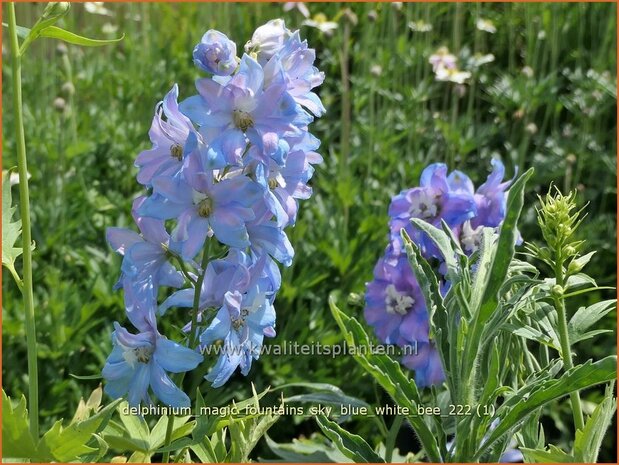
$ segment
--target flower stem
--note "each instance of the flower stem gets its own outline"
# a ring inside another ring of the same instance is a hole
[[[554,294],[553,297],[554,303],[558,316],[558,330],[561,348],[561,355],[563,360],[564,366],[566,370],[573,368],[573,363],[572,359],[571,346],[569,338],[565,304],[562,296]],[[584,430],[584,420],[579,392],[576,391],[570,394],[570,398],[575,426],[577,430]],[[564,284],[562,261],[556,260],[555,273],[556,284],[562,288]]]
[[[11,52],[13,95],[13,107],[16,131],[16,141],[19,181],[20,203],[20,213],[22,224],[23,270],[23,282],[22,293],[24,302],[26,331],[29,391],[29,409],[30,431],[35,441],[39,439],[38,402],[38,378],[36,330],[34,308],[32,269],[32,259],[29,190],[28,185],[26,151],[22,107],[21,68],[21,56],[19,49],[14,3],[8,3],[8,12],[9,36]]]
[[[198,336],[198,322],[197,322],[202,284],[204,280],[207,265],[210,259],[210,247],[211,243],[208,237],[206,240],[201,263],[201,273],[199,274],[197,282],[191,281],[194,286],[194,297],[192,313],[191,332],[189,340],[189,347],[194,349],[197,342]],[[170,415],[168,421],[164,443],[165,447],[169,446],[171,442],[171,438],[173,431],[174,416]],[[170,451],[163,452],[162,463],[169,463]],[[184,379],[185,372],[180,374],[178,385],[181,387]],[[180,267],[184,270],[182,263]],[[179,263],[183,262],[179,259]]]
[[[404,416],[399,415],[395,417],[393,422],[389,431],[389,435],[386,440],[385,462],[388,463],[392,462],[392,458],[397,437],[399,431],[403,422]]]

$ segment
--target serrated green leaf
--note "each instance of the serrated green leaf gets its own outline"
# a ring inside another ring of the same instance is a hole
[[[44,434],[38,445],[38,454],[43,458],[51,457],[54,461],[67,462],[75,460],[83,455],[92,453],[98,450],[87,445],[93,438],[93,435],[102,430],[120,401],[115,401],[107,406],[99,412],[86,420],[69,424],[65,429],[62,425],[62,419],[55,423],[51,429]]]
[[[609,382],[616,379],[617,356],[609,356],[601,360],[593,363],[590,361],[566,371],[560,378],[550,378],[546,376],[540,376],[533,380],[529,379],[523,387],[511,396],[497,409],[496,416],[499,420],[497,427],[491,431],[483,445],[475,455],[476,460],[498,440],[543,405],[574,392],[599,384]]]
[[[597,459],[602,442],[613,419],[617,404],[617,399],[612,396],[614,383],[611,383],[606,392],[605,398],[596,408],[586,423],[583,431],[577,430],[574,445],[574,453],[576,461],[584,463],[595,463]]]
[[[549,445],[549,450],[544,450],[523,448],[519,448],[527,462],[540,463],[570,463],[579,462],[573,456],[566,453],[554,445]]]
[[[387,392],[398,405],[408,408],[410,413],[406,417],[411,424],[424,448],[428,458],[433,462],[443,462],[435,436],[422,417],[417,415],[417,406],[421,403],[419,394],[414,380],[406,378],[398,362],[383,354],[374,354],[371,350],[367,350],[370,345],[369,338],[361,325],[356,319],[345,314],[336,306],[333,295],[328,299],[331,311],[343,334],[348,345],[357,348],[354,352],[354,358]],[[366,349],[358,349],[364,345]]]
[[[450,280],[453,281],[457,279],[458,272],[454,249],[453,250],[449,236],[443,231],[424,221],[416,218],[412,218],[411,223],[427,235],[435,244],[444,258],[447,269],[447,274]]]
[[[612,299],[612,300],[601,301],[587,307],[582,307],[573,315],[568,324],[568,329],[570,340],[574,343],[600,333],[597,332],[593,334],[587,332],[587,330],[615,308],[616,306],[616,300]]]
[[[15,407],[3,389],[2,391],[2,454],[3,458],[23,459],[30,459],[36,457],[36,452],[37,448],[34,440],[30,432],[25,398],[23,394]]]
[[[384,459],[374,452],[364,439],[357,435],[349,432],[340,427],[337,423],[331,421],[322,415],[316,417],[316,420],[323,433],[334,443],[343,454],[357,463],[384,463]]]
[[[62,40],[69,43],[82,46],[91,47],[95,47],[109,45],[116,43],[124,39],[124,33],[120,38],[114,39],[93,39],[81,36],[71,32],[55,26],[48,26],[40,32],[40,37],[44,37]]]
[[[21,220],[13,221],[13,216],[17,207],[12,205],[12,197],[10,181],[10,172],[3,170],[2,175],[2,264],[9,269],[17,280],[17,273],[15,269],[15,261],[23,252],[23,248],[15,246],[21,234]]]

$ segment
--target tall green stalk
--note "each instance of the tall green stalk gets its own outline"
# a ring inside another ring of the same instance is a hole
[[[563,297],[554,292],[553,297],[554,305],[558,315],[558,332],[561,348],[561,356],[566,370],[573,368],[571,345],[569,337],[565,303]],[[584,417],[582,411],[582,407],[579,392],[575,391],[570,394],[570,398],[575,426],[577,430],[584,430]],[[562,263],[557,256],[558,266],[555,267],[555,273],[556,285],[562,289],[564,285],[563,268]]]
[[[16,131],[15,135],[16,139],[19,181],[20,205],[20,213],[22,224],[23,270],[23,284],[22,291],[25,313],[27,354],[29,385],[29,409],[30,431],[35,440],[39,438],[38,403],[38,379],[36,330],[34,306],[32,270],[32,259],[29,190],[25,138],[23,122],[21,78],[21,57],[17,32],[14,3],[8,3],[8,19],[12,69],[13,99],[13,107]]]

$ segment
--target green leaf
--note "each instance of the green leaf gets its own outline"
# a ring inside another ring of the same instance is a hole
[[[326,441],[320,435],[315,434],[310,438],[293,439],[292,443],[279,444],[275,442],[267,435],[265,436],[267,444],[273,453],[274,453],[284,461],[290,463],[325,463],[334,462],[339,463],[352,462],[349,458],[340,452],[340,450],[330,441]]]
[[[2,264],[10,270],[17,283],[21,287],[21,279],[19,278],[15,269],[15,260],[23,253],[23,249],[15,246],[21,234],[21,220],[13,221],[13,216],[17,207],[12,205],[12,197],[10,181],[10,171],[3,170],[2,175]]]
[[[45,460],[54,460],[60,462],[67,462],[75,460],[83,455],[95,452],[97,449],[86,445],[94,438],[94,434],[102,430],[106,425],[114,410],[119,405],[120,399],[110,404],[93,416],[84,421],[71,423],[68,427],[63,428],[62,424],[62,420],[57,421],[50,430],[45,433],[43,437],[39,442],[38,451],[39,456]]]
[[[343,454],[357,463],[384,463],[384,459],[375,453],[365,440],[359,436],[345,430],[335,423],[321,415],[316,417],[316,420],[323,433],[334,443]]]
[[[120,38],[114,39],[93,39],[81,36],[71,32],[55,26],[48,26],[40,32],[40,37],[44,37],[62,40],[69,43],[82,46],[91,47],[95,47],[109,45],[119,42],[124,39],[124,33]]]
[[[17,25],[16,28],[17,36],[22,39],[25,39],[28,35],[30,33],[30,29],[28,28]],[[3,27],[8,28],[8,24],[3,22],[2,25]]]
[[[433,462],[443,462],[438,446],[435,435],[430,429],[422,417],[417,415],[417,406],[421,404],[419,393],[414,380],[407,378],[402,371],[399,363],[384,354],[373,353],[369,350],[370,344],[369,338],[360,323],[354,318],[348,316],[338,309],[335,303],[333,294],[329,299],[331,311],[342,332],[349,347],[354,348],[354,358],[386,391],[398,405],[409,410],[407,418],[416,432],[429,460]]]
[[[583,463],[595,463],[597,459],[602,442],[609,427],[613,419],[617,404],[617,399],[612,396],[614,383],[611,383],[606,390],[606,395],[604,399],[596,408],[591,416],[587,421],[583,431],[577,430],[574,445],[574,454],[577,461]]]
[[[11,400],[2,389],[2,454],[3,458],[21,459],[31,459],[36,457],[36,445],[30,431],[25,397],[22,395],[17,405],[13,406]]]
[[[587,332],[587,330],[615,308],[616,308],[616,300],[612,299],[612,300],[601,301],[587,307],[582,307],[573,315],[568,324],[568,331],[571,343],[574,343],[588,338],[596,334],[600,334],[597,332]],[[608,330],[600,330],[605,332]]]
[[[457,263],[454,250],[453,250],[449,236],[445,232],[422,220],[414,218],[410,220],[414,226],[429,236],[431,240],[435,243],[444,259],[447,267],[448,278],[452,281],[456,280],[458,275]]]
[[[476,306],[471,306],[471,311],[473,315],[470,331],[465,343],[464,358],[461,366],[463,379],[467,374],[471,373],[481,346],[482,336],[486,324],[497,307],[499,300],[499,292],[506,279],[510,264],[514,256],[516,243],[518,238],[517,224],[524,204],[524,190],[527,180],[533,175],[533,169],[531,168],[516,180],[509,190],[506,203],[506,215],[500,230],[498,240],[493,247],[494,252],[491,263],[483,265],[488,267],[485,282],[477,284],[483,291],[482,298]],[[484,241],[490,240],[485,236]]]
[[[520,449],[527,462],[540,463],[574,463],[579,461],[574,457],[566,453],[554,445],[549,445],[549,450],[530,449],[522,447]]]
[[[529,381],[519,390],[507,398],[503,404],[497,409],[496,416],[499,420],[497,427],[491,431],[487,439],[475,455],[476,460],[505,434],[514,428],[540,407],[552,401],[577,391],[599,384],[609,382],[616,379],[617,356],[609,356],[601,360],[593,363],[588,361],[567,371],[559,378],[551,378],[544,376]]]

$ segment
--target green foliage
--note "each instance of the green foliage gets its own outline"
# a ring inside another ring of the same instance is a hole
[[[21,280],[15,268],[15,260],[22,254],[23,248],[15,246],[21,234],[21,220],[13,221],[13,216],[17,207],[13,206],[11,189],[10,176],[11,171],[2,170],[2,263],[12,274],[17,284],[21,287]]]
[[[343,454],[357,463],[384,463],[383,458],[376,454],[363,438],[357,435],[350,433],[343,429],[336,423],[329,420],[323,416],[317,416],[316,420],[323,433],[334,443]]]
[[[65,427],[62,420],[58,420],[48,431],[44,433],[41,439],[33,438],[29,430],[25,398],[23,396],[15,407],[10,399],[3,390],[3,413],[2,417],[3,443],[3,459],[20,460],[25,460],[37,462],[68,462],[78,460],[87,462],[100,459],[107,450],[107,445],[98,434],[104,429],[119,402],[114,402],[102,408],[100,404],[101,400],[101,388],[97,388],[86,403],[81,400],[79,409],[72,421]]]

